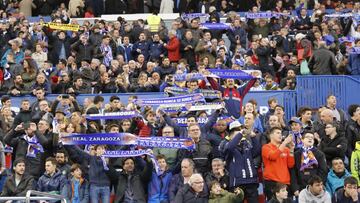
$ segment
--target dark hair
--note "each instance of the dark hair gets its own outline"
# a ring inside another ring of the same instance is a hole
[[[63,149],[60,149],[56,151],[56,155],[57,153],[61,153],[64,154],[65,157],[68,157],[68,155],[67,151]]]
[[[286,188],[287,188],[287,185],[282,183],[278,183],[280,182],[276,183],[275,185],[272,189],[273,194],[276,195],[276,193],[280,192],[281,189]]]
[[[193,117],[193,119],[194,117],[196,121],[197,120],[196,117],[196,115],[192,114],[187,114],[186,118],[188,119]]]
[[[3,105],[6,101],[11,100],[11,97],[7,95],[5,95],[1,97],[1,102]]]
[[[351,117],[355,115],[354,114],[356,111],[359,106],[360,108],[360,105],[356,104],[353,104],[348,107],[348,112]]]
[[[277,101],[275,102],[279,101],[276,99],[278,98],[272,97],[268,99],[268,105],[272,104],[270,103]]]
[[[104,98],[102,96],[98,95],[94,97],[94,101],[93,101],[95,105],[101,102],[104,102]]]
[[[55,158],[53,157],[48,157],[45,162],[50,162],[54,165],[57,165],[57,162]]]
[[[298,110],[297,115],[298,117],[302,117],[300,116],[305,113],[307,111],[311,111],[313,110],[309,107],[302,107]]]
[[[221,186],[220,182],[216,180],[212,180],[214,181],[211,181],[209,187],[210,185],[209,189],[211,190],[213,186],[218,184],[219,185]]]
[[[70,171],[71,172],[73,172],[78,169],[82,170],[80,164],[76,163],[72,165]]]
[[[110,97],[110,102],[113,102],[115,100],[119,100],[120,102],[120,98],[117,96],[114,95]]]
[[[275,109],[279,107],[280,108],[284,111],[285,110],[283,106],[279,105],[277,105],[276,104]]]
[[[322,183],[323,181],[319,176],[315,175],[313,175],[313,177],[312,175],[308,181],[308,185],[312,186],[313,185],[316,183]]]
[[[358,181],[355,177],[351,176],[349,176],[345,178],[344,181],[344,186],[349,185],[356,185],[357,186],[358,185]]]
[[[13,162],[13,167],[15,167],[20,163],[24,163],[25,164],[26,163],[24,158],[21,157],[21,158],[14,159],[16,160]]]
[[[134,158],[132,157],[127,157],[125,158],[124,158],[122,162],[122,166],[124,166],[126,161],[130,159],[134,162],[135,162]]]

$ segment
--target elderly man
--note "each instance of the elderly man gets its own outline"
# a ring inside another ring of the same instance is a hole
[[[218,158],[214,158],[216,159],[213,159],[211,164],[212,168],[212,171],[206,174],[205,177],[206,183],[209,189],[210,188],[213,181],[216,181],[220,183],[221,188],[225,189],[226,191],[229,187],[229,177],[228,173],[225,169],[225,163],[222,159]]]
[[[191,159],[186,158],[182,160],[181,165],[181,173],[177,174],[173,176],[169,187],[169,197],[170,201],[174,201],[177,193],[186,183],[188,183],[190,178],[193,174],[195,165],[192,159]]]
[[[204,181],[201,175],[199,174],[194,174],[189,178],[189,183],[184,185],[184,186],[177,194],[174,202],[177,203],[207,203],[208,201],[208,195],[204,190]]]
[[[326,47],[326,42],[322,41],[320,41],[318,45],[320,47],[316,50],[315,50],[312,56],[309,61],[309,67],[311,71],[314,75],[333,75],[337,74],[335,57],[333,53],[329,50]]]
[[[335,117],[332,110],[323,108],[320,112],[320,120],[314,122],[313,129],[313,130],[315,133],[315,139],[316,137],[317,141],[321,141],[318,139],[321,139],[326,136],[325,129],[326,125],[329,124],[333,124]],[[340,136],[344,136],[345,135],[345,131],[343,127],[339,125],[339,129],[337,129]],[[339,124],[336,120],[335,123]]]

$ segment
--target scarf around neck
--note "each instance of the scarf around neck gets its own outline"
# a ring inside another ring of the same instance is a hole
[[[302,146],[302,151],[301,164],[300,171],[304,171],[304,170],[309,168],[314,165],[318,166],[318,161],[317,161],[315,156],[312,151],[312,149],[315,147],[306,147]]]

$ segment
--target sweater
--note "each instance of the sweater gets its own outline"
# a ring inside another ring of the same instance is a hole
[[[289,185],[290,183],[290,176],[289,169],[294,167],[295,163],[294,156],[290,156],[290,150],[287,148],[284,149],[284,151],[280,151],[278,147],[271,143],[267,143],[269,144],[265,144],[262,148],[262,157],[264,165],[264,172],[263,170],[264,179],[267,180],[278,182]]]

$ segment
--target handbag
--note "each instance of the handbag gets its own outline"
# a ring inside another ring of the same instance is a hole
[[[301,75],[311,75],[310,69],[309,69],[307,60],[303,59],[301,62],[300,67],[300,71]]]

